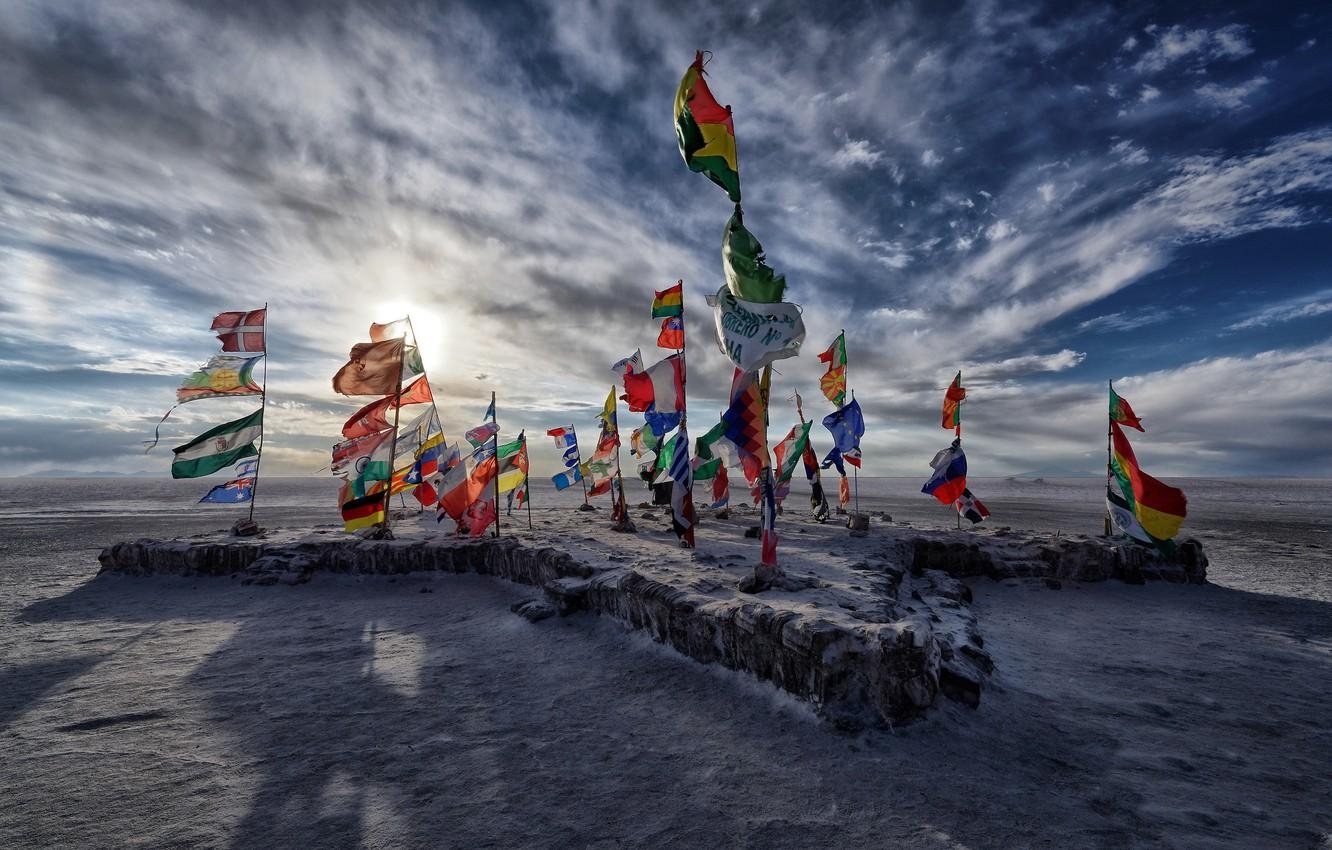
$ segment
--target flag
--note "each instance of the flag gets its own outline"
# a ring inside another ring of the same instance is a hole
[[[345,530],[349,532],[383,523],[385,519],[385,497],[381,492],[352,499],[343,503],[341,507],[341,511]]]
[[[730,406],[721,416],[724,427],[722,435],[736,446],[741,458],[753,457],[759,460],[761,466],[767,466],[769,462],[765,415],[757,374],[751,372],[743,373],[737,370],[732,386]]]
[[[200,499],[199,503],[233,504],[248,502],[252,500],[255,481],[254,477],[241,477],[213,487],[207,494]]]
[[[964,488],[960,496],[955,500],[954,505],[960,515],[974,524],[978,523],[989,517],[990,513],[986,507],[980,500],[975,498],[969,489]]]
[[[418,346],[406,345],[404,349],[403,359],[402,363],[404,380],[408,377],[416,375],[423,374],[425,370]]]
[[[923,487],[921,492],[933,496],[942,504],[949,504],[955,502],[966,488],[967,465],[965,455],[958,440],[953,445],[938,452],[930,463],[933,473],[931,477]]]
[[[572,425],[550,429],[546,432],[548,436],[554,437],[555,447],[560,448],[576,445],[576,433],[575,426],[571,424]]]
[[[496,411],[494,394],[492,392],[492,398],[489,403],[485,413],[482,418],[485,420],[496,421]]]
[[[576,466],[573,468],[552,476],[552,480],[559,491],[565,489],[583,480],[580,468]]]
[[[392,339],[383,342],[373,343],[360,343],[352,347],[349,356],[349,362],[336,373],[332,381],[333,390],[344,395],[385,395],[396,392],[402,372],[402,360],[403,340]]]
[[[671,501],[672,507],[672,525],[684,548],[694,548],[695,543],[694,527],[696,523],[696,517],[692,494],[693,476],[689,453],[688,438],[686,428],[682,425],[674,441],[676,445],[670,463],[670,476],[673,481]]]
[[[465,432],[465,439],[474,446],[479,446],[495,437],[499,430],[497,423],[493,421],[488,421]]]
[[[440,509],[456,522],[460,521],[467,508],[480,498],[496,474],[496,465],[493,448],[484,445],[470,453],[446,472],[440,487],[442,494],[439,504]]]
[[[265,336],[266,308],[257,310],[224,312],[215,316],[212,322],[211,329],[216,332],[224,352],[265,352]]]
[[[679,85],[675,99],[674,108],[678,146],[685,163],[691,171],[702,173],[725,191],[732,202],[740,204],[741,198],[733,120],[729,107],[723,108],[713,96],[704,77],[702,51],[697,51],[695,60],[686,71]]]
[[[706,300],[712,308],[718,349],[741,371],[758,371],[778,360],[797,356],[803,343],[806,333],[801,310],[797,305],[781,302],[761,302],[745,300],[734,295],[725,285]]]
[[[725,228],[722,248],[724,276],[727,288],[734,297],[743,301],[765,304],[775,304],[782,302],[786,284],[785,277],[777,274],[766,262],[762,246],[754,235],[744,227],[741,214],[737,211],[730,217]]]
[[[406,456],[415,456],[433,432],[437,432],[436,412],[433,406],[426,408],[409,422],[401,425],[395,451],[395,459]]]
[[[624,376],[625,394],[621,397],[628,402],[630,412],[645,412],[651,404],[657,412],[672,412],[684,410],[684,385],[685,377],[684,356],[683,352],[669,356],[648,368],[644,372]]]
[[[864,422],[858,402],[853,398],[849,403],[823,418],[822,423],[832,435],[834,442],[834,451],[843,460],[858,468],[862,465],[859,440],[864,435]],[[826,458],[823,466],[826,468],[829,462]],[[840,472],[842,467],[838,464]]]
[[[845,335],[842,331],[826,351],[817,356],[820,361],[828,364],[827,370],[820,380],[820,389],[828,400],[839,407],[844,404],[846,392],[846,369],[847,363],[845,347]]]
[[[512,490],[508,491],[506,510],[506,514],[511,515],[515,506],[521,509],[523,505],[527,502],[527,480],[525,479],[520,485]]]
[[[651,314],[652,318],[681,317],[683,312],[683,285],[681,281],[676,284],[662,291],[655,291],[655,296],[652,305]],[[665,329],[665,324],[663,324],[663,332]]]
[[[336,444],[332,449],[331,470],[332,474],[365,481],[381,481],[389,477],[394,430],[391,427],[382,431]]]
[[[807,422],[793,427],[788,434],[774,449],[775,460],[778,469],[777,478],[777,485],[789,484],[796,468],[801,461],[808,446],[809,434],[813,422]]]
[[[513,441],[499,446],[497,450],[498,462],[497,472],[499,480],[498,491],[504,493],[515,489],[526,481],[529,465],[525,436],[521,431],[519,437]]]
[[[851,502],[852,498],[850,483],[848,478],[844,473],[840,476],[839,487],[839,505],[844,508]]]
[[[657,345],[662,348],[682,350],[685,346],[683,316],[676,316],[663,319],[660,332],[657,341]]]
[[[1109,418],[1111,422],[1134,428],[1141,432],[1145,431],[1140,420],[1134,413],[1127,400],[1119,396],[1114,389],[1112,382],[1109,387]]]
[[[614,431],[618,436],[617,402],[614,385],[612,386],[603,407],[603,410],[597,415],[602,424],[603,431]]]
[[[261,356],[248,358],[222,355],[212,357],[186,379],[176,393],[178,405],[203,398],[245,396],[260,394],[264,391],[253,379],[253,371]]]
[[[387,414],[399,406],[397,393],[367,404],[350,417],[343,426],[342,431],[343,436],[349,439],[380,431],[393,425]],[[403,388],[401,396],[401,405],[428,403],[433,401],[433,395],[429,383],[422,378]]]
[[[1118,423],[1111,422],[1112,448],[1111,470],[1118,482],[1125,502],[1130,506],[1134,517],[1153,541],[1170,541],[1178,532],[1187,514],[1187,500],[1183,491],[1165,484],[1141,471],[1132,448]]]
[[[258,460],[254,458],[248,458],[238,462],[233,469],[233,475],[237,478],[256,477],[258,473]]]
[[[646,426],[658,440],[667,433],[678,427],[683,415],[683,411],[658,411],[654,402],[643,412]]]
[[[205,476],[236,463],[240,459],[258,455],[254,443],[262,434],[263,408],[247,416],[219,425],[183,445],[173,449],[174,457],[171,469],[173,478],[192,478]]]
[[[762,470],[759,482],[760,491],[761,535],[761,552],[760,563],[765,566],[777,566],[777,550],[778,538],[775,527],[776,517],[775,485],[770,467]]]
[[[723,510],[729,505],[729,483],[727,470],[724,466],[720,466],[713,480],[712,495],[712,502],[707,506],[707,510]]]
[[[1134,513],[1132,502],[1124,497],[1119,482],[1112,469],[1107,468],[1106,491],[1106,506],[1114,527],[1134,540],[1147,545],[1157,546],[1168,551],[1173,544],[1169,541],[1157,541],[1142,528]]]
[[[369,327],[369,336],[371,341],[376,343],[399,338],[407,338],[410,328],[410,322],[408,318],[404,318],[384,323],[372,323]],[[413,345],[415,340],[410,340]]]
[[[612,365],[611,370],[619,381],[625,375],[643,371],[643,364],[641,350],[636,350],[634,354],[628,357],[623,358]]]
[[[722,458],[712,458],[710,461],[695,457],[691,461],[693,474],[693,478],[696,482],[701,481],[709,481],[714,479],[722,468]]]
[[[960,406],[967,394],[961,383],[961,375],[960,370],[946,392],[942,410],[942,428],[955,428],[955,436],[961,437],[961,425]]]

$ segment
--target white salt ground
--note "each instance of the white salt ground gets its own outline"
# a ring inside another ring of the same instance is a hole
[[[6,529],[11,544],[0,585],[0,848],[537,847],[1301,848],[1332,848],[1332,605],[1215,586],[1066,585],[1057,593],[1024,583],[973,582],[980,630],[998,667],[975,711],[944,701],[923,720],[889,731],[839,735],[796,700],[747,676],[697,664],[601,618],[582,616],[529,623],[508,612],[510,602],[538,595],[535,589],[477,576],[414,575],[393,580],[319,577],[303,587],[246,587],[228,579],[90,577],[97,544],[122,537],[167,534],[165,520],[99,524],[95,541],[76,524]]]

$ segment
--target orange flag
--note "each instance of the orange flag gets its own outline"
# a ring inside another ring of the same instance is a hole
[[[385,395],[396,392],[402,369],[403,339],[391,339],[376,343],[359,343],[351,349],[349,362],[336,373],[332,381],[333,391],[346,395]]]

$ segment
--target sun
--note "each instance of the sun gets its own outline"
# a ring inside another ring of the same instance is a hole
[[[402,318],[410,318],[409,343],[415,342],[421,353],[428,371],[433,364],[443,363],[445,351],[451,341],[447,322],[441,315],[433,310],[403,301],[381,302],[375,309],[375,321],[384,322],[395,321]]]

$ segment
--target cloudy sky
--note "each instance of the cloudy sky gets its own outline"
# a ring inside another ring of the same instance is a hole
[[[586,435],[610,385],[609,363],[656,341],[648,311],[653,289],[685,280],[694,432],[716,421],[730,370],[714,343],[702,296],[720,286],[720,236],[730,208],[723,192],[681,164],[672,127],[672,95],[696,48],[711,50],[710,86],[735,112],[747,220],[803,310],[809,334],[802,356],[780,363],[773,394],[773,438],[793,424],[792,390],[821,416],[817,353],[846,328],[852,386],[867,413],[866,474],[919,475],[950,435],[937,426],[942,391],[959,368],[969,389],[964,428],[973,475],[1094,473],[1103,468],[1107,378],[1131,401],[1149,430],[1135,441],[1147,469],[1159,475],[1332,475],[1332,11],[1313,3],[1025,4],[1018,2],[810,4],[641,3],[67,2],[0,1],[0,474],[82,470],[167,471],[170,451],[140,452],[182,378],[218,348],[207,327],[213,313],[270,304],[268,462],[287,475],[322,468],[342,420],[363,401],[335,397],[328,381],[370,323],[412,313],[449,435],[476,424],[495,389],[505,433],[576,423]],[[253,408],[240,400],[187,404],[163,428],[169,446]],[[543,438],[536,472],[555,471]]]

